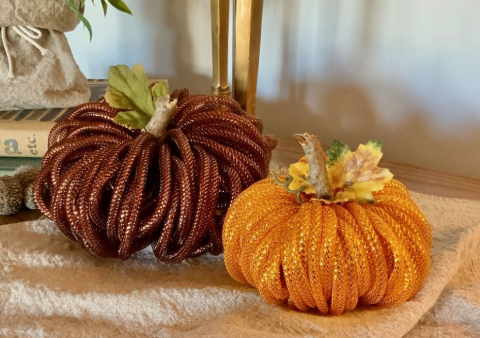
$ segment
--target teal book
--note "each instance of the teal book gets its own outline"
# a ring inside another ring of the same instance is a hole
[[[29,165],[35,167],[41,167],[41,163],[42,159],[40,158],[15,157],[4,157],[0,159],[0,177],[6,175],[12,175],[15,170],[19,167],[23,165]]]

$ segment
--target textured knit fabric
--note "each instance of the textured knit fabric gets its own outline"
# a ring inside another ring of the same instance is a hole
[[[63,32],[72,30],[78,25],[79,21],[72,12],[64,4],[63,0],[8,0],[0,2],[0,110],[13,110],[47,108],[59,108],[72,107],[88,101],[90,95],[87,80],[78,67],[74,59],[66,38]]]
[[[399,307],[384,309],[376,307],[360,308],[337,317],[293,311],[286,306],[276,306],[265,303],[254,288],[236,283],[228,274],[223,263],[223,257],[206,256],[176,265],[165,265],[158,262],[150,250],[144,250],[125,262],[94,257],[79,245],[66,239],[51,222],[46,220],[0,226],[0,336],[13,337],[277,337],[406,337],[410,338],[437,337],[480,337],[480,202],[436,197],[412,192],[412,196],[433,226],[434,241],[431,272],[415,297]]]
[[[39,50],[29,42],[18,35],[12,27],[7,27],[7,38],[12,57],[14,78],[8,78],[9,66],[5,51],[0,42],[0,110],[32,109],[41,108],[56,108],[73,107],[89,101],[90,93],[87,80],[76,64],[64,33],[41,29],[42,37],[35,42],[50,52],[44,57]]]
[[[74,30],[80,21],[71,10],[64,5],[64,0],[5,0],[0,2],[0,27],[13,26],[28,26],[65,32]]]

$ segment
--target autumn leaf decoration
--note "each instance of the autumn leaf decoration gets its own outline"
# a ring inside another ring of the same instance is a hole
[[[382,156],[381,141],[370,141],[365,144],[360,144],[356,151],[352,152],[349,146],[335,139],[332,146],[326,153],[326,161],[318,161],[318,155],[309,154],[303,143],[306,155],[297,162],[290,165],[286,179],[282,182],[275,178],[277,182],[291,192],[297,194],[297,201],[301,202],[300,194],[316,194],[316,197],[326,203],[337,203],[349,201],[355,201],[361,203],[374,203],[372,192],[381,190],[394,177],[388,169],[377,167]],[[324,185],[329,192],[320,197],[310,175],[310,167],[309,162],[316,162],[322,164],[327,181]],[[303,134],[299,137],[309,136],[311,141],[318,143],[317,152],[325,154],[321,148],[317,138],[307,134]]]
[[[155,113],[158,98],[168,95],[169,91],[168,84],[166,80],[158,82],[150,89],[148,79],[145,70],[141,64],[135,64],[131,70],[128,66],[122,65],[111,67],[108,74],[109,84],[109,90],[105,96],[105,100],[111,107],[122,110],[115,116],[114,121],[119,124],[129,126],[134,129],[141,129],[145,128]]]

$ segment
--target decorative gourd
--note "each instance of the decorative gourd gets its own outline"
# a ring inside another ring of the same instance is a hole
[[[287,178],[269,178],[256,183],[241,194],[229,209],[224,225],[223,235],[225,262],[229,273],[238,282],[250,284],[259,290],[262,297],[268,302],[276,304],[287,303],[294,308],[304,311],[317,308],[323,314],[330,313],[336,315],[355,308],[359,304],[394,306],[406,301],[416,293],[429,271],[432,240],[431,227],[411,198],[406,188],[392,176],[388,170],[376,167],[381,156],[380,143],[372,141],[353,152],[337,140],[328,153],[328,160],[317,138],[309,134],[297,135],[307,157],[290,166]]]
[[[101,102],[84,104],[75,109],[69,118],[54,127],[49,136],[49,149],[43,159],[41,172],[37,178],[35,191],[38,207],[47,217],[55,221],[60,230],[70,239],[81,243],[96,256],[127,259],[135,252],[152,244],[154,253],[162,262],[176,262],[206,253],[219,254],[223,251],[221,233],[226,210],[241,191],[267,175],[272,150],[277,142],[271,137],[262,135],[262,121],[247,115],[233,99],[220,96],[189,95],[188,90],[175,91],[170,99],[166,83],[159,83],[149,88],[145,72],[139,64],[131,70],[125,66],[112,67],[109,74],[110,90]]]

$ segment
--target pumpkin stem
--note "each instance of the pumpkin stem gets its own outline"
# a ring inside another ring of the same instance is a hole
[[[315,187],[317,198],[322,199],[331,200],[333,193],[330,183],[327,176],[326,165],[328,158],[322,147],[320,142],[316,136],[306,133],[302,134],[296,134],[294,135],[301,145],[303,149],[309,165],[309,172],[308,183]]]
[[[157,99],[155,112],[145,128],[146,131],[149,132],[159,139],[159,141],[162,141],[166,133],[169,122],[171,120],[177,109],[177,98],[170,102],[170,95],[166,95],[160,96]]]

